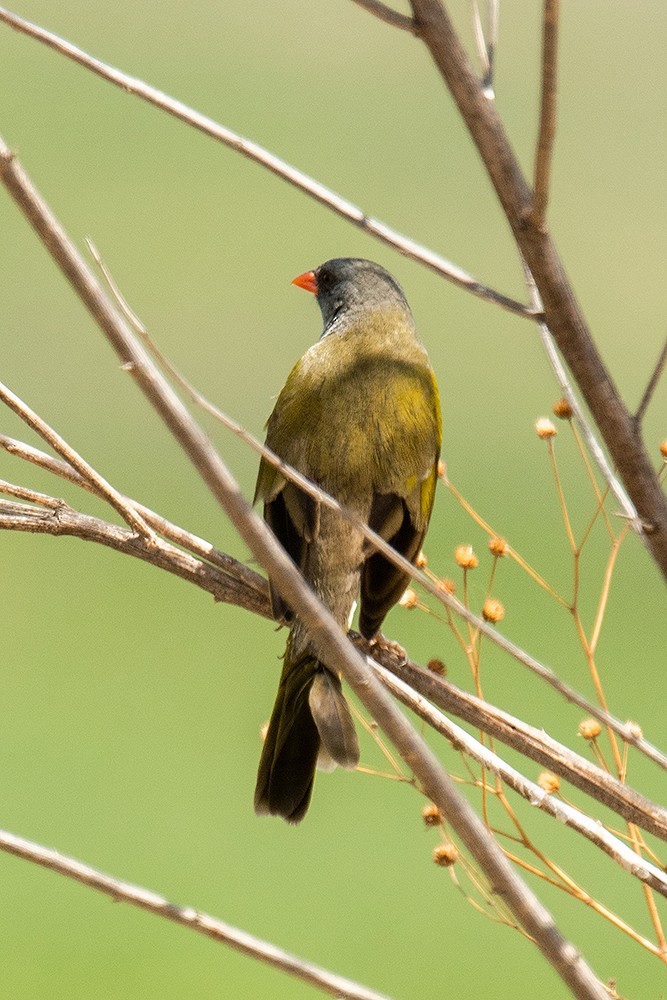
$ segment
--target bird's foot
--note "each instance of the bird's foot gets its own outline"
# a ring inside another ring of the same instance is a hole
[[[374,657],[377,652],[381,655],[376,658],[381,659],[382,654],[388,655],[392,659],[397,661],[398,665],[402,665],[407,663],[408,659],[406,651],[400,644],[387,638],[378,632],[376,636],[372,639],[368,641],[369,654]]]

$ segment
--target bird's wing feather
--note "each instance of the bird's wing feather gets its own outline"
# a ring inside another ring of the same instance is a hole
[[[421,482],[404,498],[391,494],[379,494],[375,496],[368,525],[409,561],[414,563],[420,551],[428,524],[433,503],[437,473],[437,464],[426,478]],[[361,600],[359,626],[363,636],[369,640],[377,634],[387,613],[401,597],[409,582],[410,577],[378,552],[374,552],[364,563],[361,576]]]

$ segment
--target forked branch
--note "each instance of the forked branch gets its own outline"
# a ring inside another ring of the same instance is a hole
[[[596,423],[644,528],[646,544],[667,581],[667,501],[634,419],[626,407],[596,346],[577,302],[552,238],[544,225],[536,225],[533,216],[533,194],[523,175],[494,104],[487,99],[441,0],[410,0],[418,30],[453,97],[481,157],[515,237],[518,247],[535,279],[544,307],[546,321]]]

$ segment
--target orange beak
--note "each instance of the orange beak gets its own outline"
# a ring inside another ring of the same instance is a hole
[[[317,294],[318,288],[315,272],[311,270],[300,275],[293,279],[292,284],[304,289],[314,294]]]

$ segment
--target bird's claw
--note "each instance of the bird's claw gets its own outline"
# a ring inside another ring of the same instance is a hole
[[[408,662],[406,650],[397,642],[388,639],[379,632],[374,638],[368,641],[368,645],[371,656],[377,651],[377,652],[386,654],[397,661],[400,666]]]

